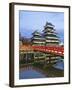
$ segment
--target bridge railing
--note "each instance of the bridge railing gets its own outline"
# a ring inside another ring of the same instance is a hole
[[[64,47],[58,46],[53,46],[55,47],[51,46],[32,46],[33,49],[38,51],[49,52],[54,53],[58,55],[64,55]]]

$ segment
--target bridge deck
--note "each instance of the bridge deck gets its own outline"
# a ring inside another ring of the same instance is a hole
[[[57,55],[64,56],[64,47],[58,46],[26,46],[22,45],[21,47],[20,45],[20,50],[23,51],[39,51],[47,53],[52,53]]]
[[[48,53],[50,53],[48,52],[53,53],[57,55],[64,56],[64,47],[59,46],[57,47],[45,46],[33,46],[31,47],[35,50],[44,52]]]

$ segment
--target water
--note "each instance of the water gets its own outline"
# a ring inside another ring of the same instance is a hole
[[[61,70],[64,70],[64,62],[63,61],[59,61],[54,65],[53,66],[53,67]]]
[[[20,71],[20,73],[19,78],[21,79],[25,79],[38,78],[44,78],[46,76],[41,73],[33,69],[28,69],[30,70],[26,70]]]
[[[33,68],[31,67],[33,66],[29,66],[25,67],[21,70],[20,69],[19,75],[19,79],[26,79],[39,78],[52,77],[58,77],[63,76],[64,66],[64,61],[62,60],[58,60],[60,61],[56,61],[58,62],[51,67],[49,69],[48,67],[47,76],[43,73],[37,69]]]

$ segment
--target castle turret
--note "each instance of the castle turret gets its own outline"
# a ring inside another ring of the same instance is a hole
[[[44,25],[43,36],[44,34],[46,45],[45,43],[46,47],[48,45],[59,45],[59,39],[57,35],[56,30],[53,28],[56,27],[52,24],[48,22],[47,21],[45,27]]]
[[[31,39],[33,47],[34,45],[41,46],[45,45],[45,40],[41,34],[42,33],[40,33],[37,31],[36,31],[32,33],[33,37]]]

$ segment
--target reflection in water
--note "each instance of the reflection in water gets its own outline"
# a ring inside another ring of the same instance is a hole
[[[23,67],[23,68],[20,69],[19,75],[19,79],[26,79],[39,78],[53,77],[63,77],[64,75],[64,63],[62,62],[56,62],[58,63],[51,65],[53,66],[48,66],[44,68],[41,69],[37,67],[29,66],[28,65]]]
[[[61,70],[64,70],[64,62],[63,61],[59,61],[54,65],[53,66],[53,67]]]
[[[33,69],[28,69],[30,70],[24,70],[20,71],[19,79],[20,77],[20,79],[24,79],[37,78],[44,78],[46,76],[41,73]]]

